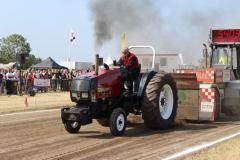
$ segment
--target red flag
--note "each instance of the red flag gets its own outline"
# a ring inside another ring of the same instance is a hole
[[[76,42],[75,43],[76,39],[76,34],[75,33],[71,28],[69,35],[69,39],[71,44],[75,44]]]

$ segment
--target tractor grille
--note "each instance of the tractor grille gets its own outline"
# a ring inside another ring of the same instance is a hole
[[[75,79],[72,81],[71,90],[71,91],[75,91],[88,92],[90,89],[90,79],[85,79],[87,80],[83,79]]]

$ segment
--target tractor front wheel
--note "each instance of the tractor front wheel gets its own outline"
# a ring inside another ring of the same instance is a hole
[[[125,131],[127,118],[126,113],[123,108],[117,108],[113,110],[110,117],[109,122],[110,130],[112,135],[114,136],[118,136],[123,135],[124,131]]]
[[[64,126],[66,130],[67,131],[72,134],[74,133],[78,133],[81,127],[81,123],[76,121],[68,121],[64,123]]]

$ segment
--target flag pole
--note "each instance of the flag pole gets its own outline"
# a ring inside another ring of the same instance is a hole
[[[68,60],[67,58],[69,68],[72,68],[70,66],[70,62],[71,50],[71,43],[69,43],[69,51]]]
[[[68,59],[66,60],[70,61],[71,51],[71,42],[69,42],[69,48]]]
[[[71,27],[68,35],[68,52],[67,61],[68,67],[70,70],[70,62],[71,48],[71,34],[72,30]]]
[[[68,63],[69,61],[69,68],[71,68],[71,65],[70,67],[71,63],[70,64],[71,61],[71,47],[74,42],[75,42],[75,37],[76,39],[75,35],[75,31],[74,33],[73,29],[70,29],[69,37],[70,39],[69,52]]]

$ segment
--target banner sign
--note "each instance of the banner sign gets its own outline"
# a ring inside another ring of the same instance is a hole
[[[240,42],[240,29],[221,29],[219,30],[212,30],[212,42],[217,43],[227,43]]]
[[[34,79],[34,86],[39,87],[50,87],[50,79]]]

